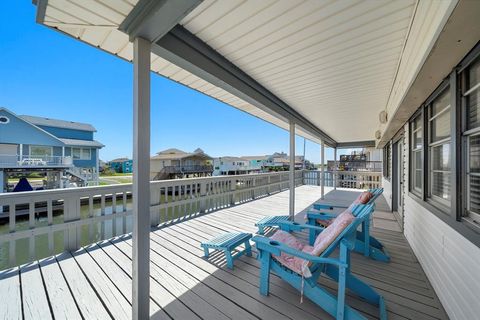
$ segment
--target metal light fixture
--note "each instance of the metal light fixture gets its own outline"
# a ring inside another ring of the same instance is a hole
[[[379,114],[379,120],[381,124],[383,124],[387,123],[388,119],[388,115],[386,111],[381,111]]]

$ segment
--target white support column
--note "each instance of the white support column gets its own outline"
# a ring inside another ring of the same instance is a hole
[[[290,121],[290,157],[289,180],[289,191],[290,189],[289,198],[289,215],[291,220],[294,221],[295,209],[295,123],[292,121]]]
[[[149,181],[150,161],[150,61],[151,43],[144,39],[136,37],[134,41],[134,57],[133,62],[134,66],[133,135],[133,184],[132,188],[133,208],[132,255],[133,279],[132,294],[133,299],[132,316],[134,320],[149,319],[149,296],[150,288],[149,284],[150,272],[149,258],[150,206],[150,185]]]
[[[333,182],[334,190],[336,190],[337,186],[337,148],[334,148],[334,169]]]
[[[324,199],[324,195],[325,177],[324,160],[325,154],[324,143],[325,142],[321,141],[321,177],[320,181],[321,189],[321,199]]]

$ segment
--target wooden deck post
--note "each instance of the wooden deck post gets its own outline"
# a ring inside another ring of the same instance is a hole
[[[324,192],[325,178],[324,159],[325,154],[324,143],[325,142],[321,141],[321,175],[320,179],[321,191],[321,199],[324,199]]]
[[[149,256],[150,208],[150,185],[149,181],[150,155],[150,62],[151,42],[137,36],[134,40],[134,57],[133,61],[134,69],[133,134],[133,176],[132,197],[133,207],[132,254],[133,258],[132,263],[132,278],[133,282],[132,291],[133,304],[132,309],[132,318],[136,320],[149,318],[149,283],[150,279]]]
[[[289,179],[289,191],[290,189],[289,198],[289,215],[291,220],[294,221],[295,209],[295,123],[292,121],[290,121],[290,156]]]

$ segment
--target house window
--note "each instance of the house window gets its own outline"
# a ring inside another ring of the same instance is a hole
[[[0,124],[8,124],[10,121],[8,117],[4,116],[0,116]]]
[[[423,160],[423,118],[421,113],[412,120],[410,125],[411,135],[410,143],[411,155],[411,190],[418,195],[422,195],[423,185],[423,168],[422,164]]]
[[[49,146],[43,146],[31,145],[30,148],[30,157],[39,157],[43,158],[46,157],[51,157],[53,154],[53,148]]]
[[[91,160],[91,149],[85,148],[72,148],[72,156],[74,160]]]
[[[429,186],[430,186],[428,195],[432,200],[437,201],[443,205],[449,207],[451,198],[451,151],[450,147],[451,139],[451,101],[450,90],[446,88],[428,107],[428,111],[429,117],[428,121],[429,135]]]
[[[479,105],[480,97],[480,58],[464,71],[463,78],[464,81],[462,98],[463,104],[464,122],[462,135],[464,140],[466,152],[466,177],[465,181],[466,193],[465,206],[466,204],[466,211],[463,215],[468,217],[473,220],[480,223],[480,109]]]

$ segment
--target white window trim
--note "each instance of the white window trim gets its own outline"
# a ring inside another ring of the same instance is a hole
[[[90,148],[84,148],[76,147],[72,147],[71,150],[71,156],[73,160],[92,160],[92,149]],[[84,149],[85,150],[89,150],[90,157],[86,158],[84,158],[82,157]],[[74,154],[74,150],[79,150],[79,158],[75,158]]]
[[[47,156],[53,157],[51,156],[53,156],[53,148],[52,146],[36,145],[29,145],[29,153],[28,153],[30,158],[33,157],[40,156],[38,155],[32,155],[32,151],[31,153],[32,147],[36,147],[49,148],[51,154]]]

